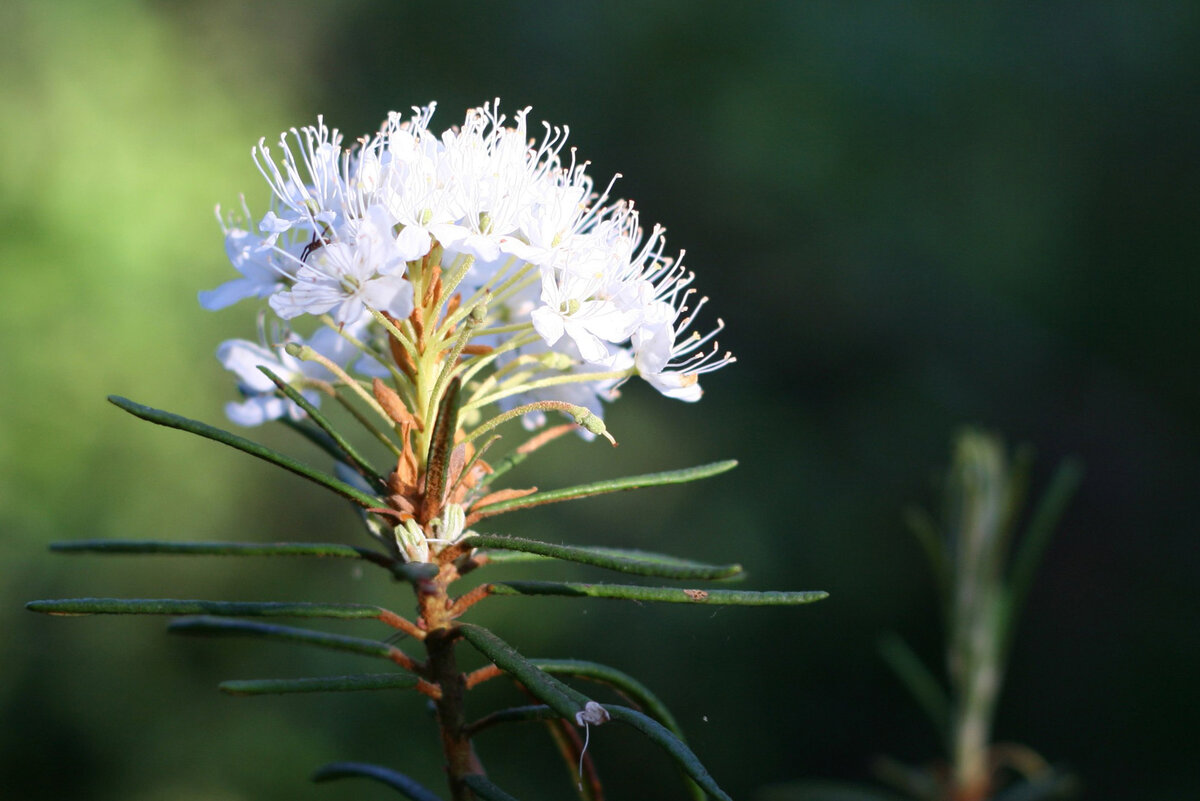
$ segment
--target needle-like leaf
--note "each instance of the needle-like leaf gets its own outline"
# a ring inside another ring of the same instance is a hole
[[[950,702],[945,691],[930,671],[903,639],[893,633],[884,637],[879,645],[882,656],[928,716],[944,743],[949,743]]]
[[[382,488],[386,486],[386,482],[357,451],[351,443],[337,431],[323,414],[300,392],[278,376],[263,364],[257,368],[273,382],[291,401],[304,410],[311,420],[333,441],[344,456],[359,472],[377,487]]]
[[[184,542],[143,540],[81,540],[51,543],[50,550],[68,554],[93,553],[111,555],[176,555],[199,556],[308,556],[322,558],[340,558],[361,559],[382,567],[407,580],[415,580],[423,575],[408,575],[425,565],[402,563],[389,555],[363,548],[335,543],[288,543]],[[431,566],[435,574],[437,566]]]
[[[573,676],[586,679],[611,686],[633,703],[641,707],[660,723],[664,725],[682,740],[684,736],[679,725],[665,705],[643,684],[627,674],[609,666],[590,661],[567,659],[530,659],[532,664],[549,674]]]
[[[643,554],[633,551],[619,552],[605,549],[565,546],[514,537],[481,534],[469,537],[463,542],[463,546],[501,549],[535,554],[558,559],[580,563],[631,574],[664,578],[704,580],[714,580],[732,577],[742,572],[742,568],[739,564],[712,565],[655,554]]]
[[[233,602],[198,600],[156,599],[77,598],[71,599],[32,601],[26,604],[26,608],[32,611],[55,615],[130,614],[157,615],[210,615],[224,617],[285,617],[363,619],[376,619],[385,613],[380,607],[354,604],[328,604],[304,602]]]
[[[465,639],[500,668],[521,682],[531,694],[551,707],[562,717],[571,720],[582,710],[589,700],[586,696],[554,678],[518,652],[510,645],[488,630],[472,624],[461,624],[459,629]]]
[[[448,383],[438,411],[431,438],[427,461],[426,486],[422,513],[425,520],[431,519],[440,511],[449,471],[450,456],[454,446],[454,436],[456,431],[460,401],[460,380],[456,377]]]
[[[295,643],[394,660],[394,655],[398,650],[384,642],[373,640],[250,621],[230,620],[213,617],[182,618],[171,623],[167,629],[174,633],[198,635],[219,635],[248,636]]]
[[[139,404],[119,396],[108,396],[110,402],[137,417],[160,425],[185,431],[222,443],[273,464],[316,483],[366,508],[383,506],[381,500],[333,477],[312,468],[292,458],[240,436],[188,418]]]
[[[500,788],[480,774],[469,774],[463,777],[463,782],[476,794],[486,801],[519,801],[515,797]]]
[[[604,598],[657,602],[720,605],[773,606],[813,603],[829,596],[823,591],[780,592],[776,591],[758,592],[734,590],[708,590],[595,583],[532,581],[511,581],[489,584],[492,595],[543,595]]]
[[[617,705],[604,705],[613,720],[617,720],[632,726],[652,741],[668,752],[677,762],[688,776],[713,797],[722,801],[733,801],[730,797],[722,790],[688,746],[663,726],[648,716],[631,708]]]
[[[217,685],[220,690],[229,694],[242,696],[253,695],[384,690],[389,689],[406,689],[416,687],[418,683],[417,676],[401,673],[384,673],[380,674],[359,674],[336,676],[281,679],[229,680]]]
[[[599,481],[567,488],[537,493],[472,509],[472,515],[477,519],[524,508],[597,495],[646,487],[685,483],[717,475],[733,468],[737,465],[736,459],[718,462],[679,470]]]
[[[1070,459],[1060,464],[1035,509],[1013,557],[1009,575],[1007,605],[1004,612],[1002,649],[1006,652],[1011,643],[1013,625],[1021,610],[1042,556],[1050,542],[1056,526],[1068,503],[1078,488],[1083,476],[1082,464]]]
[[[412,801],[442,801],[438,796],[406,775],[381,766],[366,763],[346,762],[329,763],[317,770],[312,779],[317,783],[352,777],[368,778],[381,783],[398,791]]]

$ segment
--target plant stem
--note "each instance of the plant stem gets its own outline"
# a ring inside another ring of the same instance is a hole
[[[452,801],[474,801],[475,795],[463,781],[464,776],[473,773],[484,774],[483,769],[474,752],[466,726],[464,702],[467,686],[465,677],[457,665],[455,647],[460,636],[453,624],[454,614],[448,588],[458,577],[458,571],[450,560],[442,560],[439,573],[435,578],[417,584],[421,615],[427,631],[424,641],[428,656],[426,670],[428,678],[440,687],[442,693],[435,703]]]
[[[465,696],[465,681],[457,666],[454,648],[457,638],[451,631],[444,629],[429,633],[425,641],[428,650],[430,675],[442,688],[442,696],[436,703],[437,717],[441,735],[451,796],[454,801],[471,801],[475,796],[463,782],[463,777],[468,774],[482,772],[474,755],[470,740],[464,733],[466,723],[463,703]]]

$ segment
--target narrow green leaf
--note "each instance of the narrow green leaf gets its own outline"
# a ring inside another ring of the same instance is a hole
[[[930,565],[938,589],[939,599],[943,606],[942,611],[948,618],[952,583],[952,569],[951,561],[944,542],[938,532],[936,524],[925,510],[916,507],[905,510],[905,522],[925,553]]]
[[[631,708],[617,705],[603,705],[613,719],[631,725],[653,742],[668,752],[677,762],[688,776],[713,797],[722,801],[733,801],[730,797],[721,789],[688,746],[663,726],[648,716]]]
[[[993,797],[993,801],[1049,801],[1053,799],[1067,799],[1077,797],[1080,793],[1080,782],[1073,776],[1052,767],[1046,772],[1035,777],[1016,782],[1006,787]]]
[[[55,615],[128,614],[159,615],[207,615],[235,617],[252,616],[358,619],[377,619],[383,611],[378,607],[354,604],[328,604],[305,602],[237,602],[166,599],[76,598],[72,599],[33,601],[26,604],[26,608],[32,611]]]
[[[512,451],[492,464],[493,470],[478,483],[480,487],[490,486],[494,481],[522,462],[538,450],[524,451],[519,448]],[[562,437],[556,437],[554,442]]]
[[[1040,499],[1014,555],[1008,581],[1008,601],[1003,633],[1002,650],[1007,653],[1012,634],[1013,624],[1020,613],[1040,561],[1052,537],[1058,522],[1082,480],[1083,468],[1076,460],[1066,460],[1058,467],[1051,480],[1050,485]]]
[[[881,655],[932,722],[943,743],[949,744],[950,702],[945,691],[934,676],[903,639],[894,633],[885,636],[879,643]]]
[[[530,553],[498,550],[478,551],[476,555],[486,556],[488,564],[508,564],[541,563],[554,561],[549,557]]]
[[[537,721],[556,720],[562,719],[558,713],[545,704],[539,705],[529,705],[507,708],[489,714],[467,725],[464,731],[473,738],[477,733],[500,723]]]
[[[108,396],[110,402],[137,417],[160,425],[185,431],[222,443],[285,469],[295,474],[308,479],[364,507],[377,507],[383,505],[381,500],[285,455],[240,436],[188,418],[139,404],[119,396]]]
[[[229,694],[242,696],[253,695],[361,691],[392,689],[408,689],[417,686],[418,680],[414,675],[399,673],[360,674],[337,676],[284,679],[230,680],[217,685],[220,690]]]
[[[94,553],[148,555],[264,556],[306,556],[338,558],[388,559],[384,555],[364,549],[347,545],[330,543],[296,543],[184,542],[144,540],[104,540],[94,539],[50,543],[50,550],[67,553]]]
[[[344,454],[333,439],[322,430],[307,419],[300,421],[292,420],[289,416],[285,415],[276,421],[294,431],[335,460],[341,461],[345,458]]]
[[[456,377],[449,382],[439,405],[431,437],[427,459],[426,480],[426,488],[423,503],[423,519],[431,519],[441,507],[449,471],[451,453],[454,447],[454,435],[456,431],[460,404],[460,379]]]
[[[762,793],[760,801],[906,801],[907,797],[898,795],[868,786],[863,786],[847,783],[827,781],[804,781],[767,787]]]
[[[546,673],[489,630],[472,624],[461,624],[459,630],[467,641],[505,672],[517,679],[537,698],[550,706],[562,717],[572,721],[589,701],[587,697]]]
[[[732,590],[707,590],[608,584],[598,583],[594,584],[570,582],[526,581],[510,581],[490,584],[493,595],[543,595],[604,598],[659,602],[716,605],[738,605],[761,606],[795,605],[811,603],[828,597],[828,593],[823,591],[778,592],[774,591],[759,592]]]
[[[50,543],[50,550],[66,554],[93,553],[116,555],[186,555],[209,556],[308,556],[322,558],[341,558],[362,559],[387,569],[404,579],[415,580],[408,575],[422,565],[406,565],[389,555],[359,547],[332,543],[263,543],[143,541],[134,540],[81,540],[75,541]]]
[[[366,763],[346,762],[329,763],[318,769],[312,778],[317,783],[352,777],[368,778],[395,789],[412,801],[442,801],[438,796],[406,775],[381,766]]]
[[[678,470],[600,481],[567,488],[537,493],[472,509],[473,513],[480,514],[484,517],[529,507],[603,494],[646,487],[685,483],[717,475],[733,468],[737,465],[736,459],[719,462]]]
[[[248,636],[307,645],[322,648],[390,659],[396,649],[384,642],[271,624],[211,617],[194,617],[173,621],[167,628],[172,633],[196,635],[217,635]]]
[[[259,365],[258,369],[272,381],[289,399],[306,412],[308,416],[332,441],[344,456],[361,474],[378,487],[382,488],[386,486],[386,482],[358,452],[351,443],[337,431],[323,414],[300,392],[263,365]]]
[[[518,801],[515,797],[500,788],[480,774],[468,774],[463,777],[463,782],[474,792],[486,801]]]
[[[684,736],[679,725],[665,705],[643,684],[631,676],[615,668],[595,662],[569,659],[530,659],[532,664],[549,674],[573,676],[590,680],[611,686],[633,703],[641,707],[683,741]]]
[[[467,538],[463,544],[469,547],[495,548],[536,554],[557,559],[581,563],[631,574],[664,578],[704,580],[727,579],[743,571],[738,564],[711,565],[654,554],[635,556],[633,552],[616,553],[602,549],[557,545],[515,537],[480,534]]]

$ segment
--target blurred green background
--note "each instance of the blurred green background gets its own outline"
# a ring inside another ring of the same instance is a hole
[[[932,662],[939,642],[933,590],[901,509],[936,502],[932,481],[960,424],[976,423],[1038,447],[1037,482],[1065,455],[1081,456],[1088,474],[1039,575],[1018,638],[996,732],[1078,772],[1091,799],[1194,797],[1200,662],[1196,485],[1200,482],[1200,336],[1197,331],[1196,237],[1200,227],[1200,10],[1194,2],[1027,4],[610,1],[602,3],[9,2],[0,39],[0,236],[3,378],[0,382],[0,628],[0,750],[5,798],[211,801],[391,798],[382,786],[308,784],[309,771],[331,759],[378,761],[439,784],[433,725],[417,696],[366,693],[348,698],[230,699],[214,690],[219,679],[369,670],[371,664],[265,644],[168,638],[159,619],[48,619],[21,610],[29,598],[96,595],[371,601],[406,608],[408,591],[335,563],[51,557],[47,542],[84,537],[352,540],[360,535],[346,506],[243,456],[130,418],[103,401],[109,392],[220,424],[233,386],[211,355],[220,339],[253,333],[250,306],[203,313],[194,295],[231,277],[212,206],[246,200],[261,214],[267,193],[248,156],[254,141],[323,115],[352,138],[374,129],[387,111],[438,100],[437,130],[489,98],[572,128],[572,140],[600,182],[620,171],[620,187],[687,255],[740,363],[708,378],[704,403],[685,407],[633,386],[608,415],[620,449],[569,442],[519,476],[542,486],[737,457],[742,468],[717,482],[589,501],[503,519],[506,532],[571,542],[643,547],[748,565],[753,588],[830,590],[832,599],[813,607],[777,610],[656,608],[607,602],[498,600],[480,616],[528,654],[603,660],[642,678],[673,707],[714,776],[740,800],[792,778],[865,778],[870,757],[885,752],[916,763],[937,756],[936,737],[876,655],[879,635],[899,630]],[[480,747],[496,780],[523,798],[566,798],[570,788],[540,727],[483,736]],[[613,799],[679,798],[668,761],[626,729],[608,728],[591,739]],[[283,431],[260,431],[266,441],[309,459],[317,456]],[[513,696],[489,686],[475,711]]]

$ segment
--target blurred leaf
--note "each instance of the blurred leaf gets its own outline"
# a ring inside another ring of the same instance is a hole
[[[594,482],[573,487],[538,493],[473,509],[473,514],[480,514],[484,517],[545,504],[646,487],[685,483],[710,477],[729,471],[738,465],[736,459],[719,462],[678,470]]]
[[[365,691],[391,689],[406,689],[415,687],[419,681],[414,675],[402,673],[386,673],[382,674],[358,674],[338,676],[283,679],[232,680],[221,682],[217,687],[222,691],[232,695],[254,695],[326,692]]]
[[[501,669],[521,682],[531,694],[551,707],[562,717],[571,720],[581,711],[590,699],[551,676],[490,631],[472,624],[461,624],[459,629],[466,640]]]
[[[539,705],[528,705],[507,708],[493,712],[469,724],[466,729],[472,737],[479,732],[501,723],[538,721],[556,719],[561,719],[560,715],[549,706],[543,704]]]
[[[696,604],[766,606],[807,604],[827,598],[829,593],[822,591],[803,591],[791,592],[769,591],[760,592],[729,590],[708,590],[595,583],[532,581],[509,581],[490,584],[491,594],[496,595],[543,595],[606,598],[645,601]]]
[[[295,474],[308,479],[364,507],[377,507],[382,505],[382,501],[355,488],[333,477],[314,469],[278,452],[240,436],[188,418],[142,405],[118,396],[108,396],[110,402],[137,417],[160,425],[185,431],[222,443],[285,469]]]
[[[1001,647],[1002,659],[1011,641],[1015,621],[1019,615],[1040,561],[1053,535],[1055,528],[1069,501],[1081,482],[1083,473],[1082,466],[1074,460],[1065,460],[1056,470],[1047,489],[1042,496],[1018,545],[1010,568],[1008,584],[1008,594],[1002,631],[1003,641]]]
[[[952,578],[951,574],[952,568],[946,545],[939,534],[935,523],[925,510],[917,508],[910,508],[905,511],[904,519],[909,528],[917,539],[928,559],[937,585],[942,614],[945,620],[950,620],[950,609]]]
[[[128,614],[167,615],[264,616],[357,619],[378,619],[383,611],[380,607],[355,604],[329,604],[306,602],[237,602],[167,599],[77,598],[72,599],[33,601],[26,604],[26,608],[32,611],[55,615]]]
[[[905,801],[904,797],[876,788],[837,782],[817,781],[806,781],[790,784],[771,786],[761,794],[760,801]]]
[[[630,708],[617,705],[603,705],[613,719],[631,725],[669,753],[695,782],[713,797],[725,801],[732,801],[728,795],[718,786],[690,748],[666,728],[646,715]]]
[[[382,488],[386,487],[386,482],[346,439],[336,431],[315,405],[310,402],[298,391],[264,365],[259,365],[258,369],[272,381],[281,392],[307,413],[312,422],[325,432],[340,451],[359,472],[378,487]]]
[[[515,797],[502,790],[483,776],[479,774],[469,774],[463,777],[464,783],[474,792],[487,801],[518,801]]]
[[[575,788],[581,801],[603,801],[603,789],[593,760],[586,752],[587,739],[581,738],[570,722],[556,716],[544,721],[546,729],[554,743],[559,755],[567,769],[571,783]]]
[[[945,691],[930,671],[902,638],[892,632],[880,639],[879,648],[882,656],[930,719],[943,743],[949,743],[950,703]]]
[[[318,769],[313,776],[313,781],[318,783],[351,777],[359,777],[372,779],[396,790],[413,801],[442,801],[434,793],[405,775],[387,768],[371,764],[351,762],[339,762],[328,764]]]
[[[603,549],[556,545],[522,538],[493,535],[474,535],[464,540],[463,545],[469,547],[495,548],[536,554],[557,559],[576,562],[632,574],[665,578],[708,580],[728,578],[742,572],[742,568],[739,564],[711,565],[664,555],[626,551],[619,553]]]
[[[390,659],[397,650],[385,642],[277,625],[209,617],[177,619],[168,626],[168,632],[192,635],[217,635],[248,636],[314,646],[316,647]]]
[[[1074,776],[1052,768],[1047,774],[1013,784],[1005,788],[994,796],[990,801],[1047,801],[1051,799],[1069,799],[1079,795],[1079,782]]]

